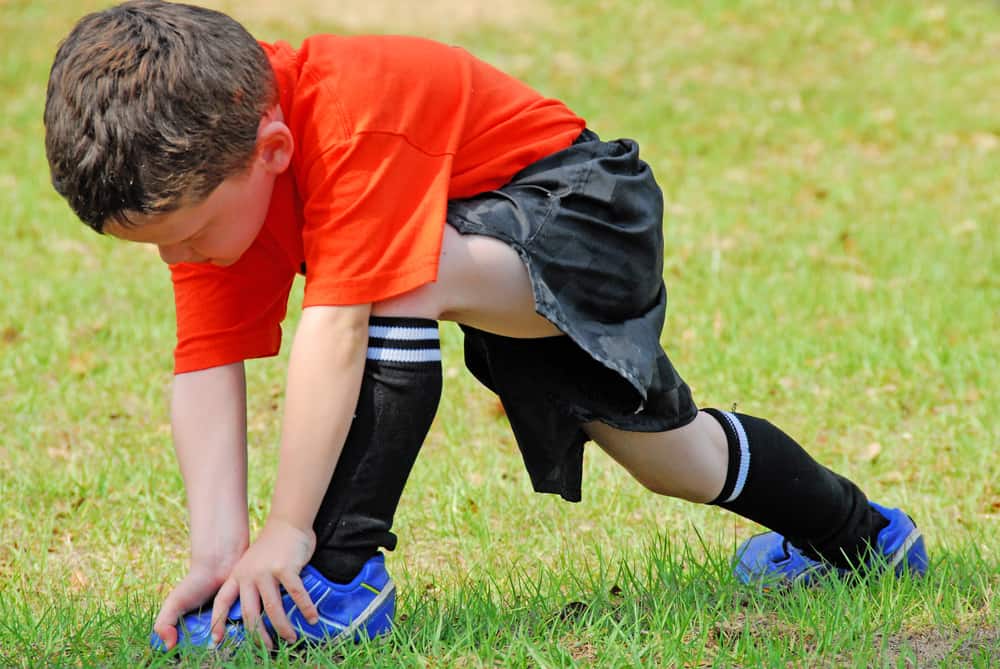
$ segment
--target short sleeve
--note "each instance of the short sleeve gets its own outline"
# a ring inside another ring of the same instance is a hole
[[[177,321],[177,343],[175,351],[175,373],[189,372],[254,358],[277,355],[281,341],[281,322],[284,318],[295,271],[274,246],[274,239],[262,233],[235,265],[228,267],[184,263],[171,266]]]
[[[304,165],[300,180],[304,194],[304,223],[302,238],[307,269],[304,306],[371,303],[403,293],[436,279],[453,157],[450,153],[430,153],[412,144],[407,137],[396,133],[368,131],[328,147],[322,153]]]

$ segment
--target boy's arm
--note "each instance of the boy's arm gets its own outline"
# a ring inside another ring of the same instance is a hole
[[[213,613],[213,636],[221,642],[224,616],[232,604],[239,596],[247,629],[260,631],[266,645],[271,645],[260,620],[260,600],[276,631],[287,641],[295,641],[296,634],[282,608],[278,584],[283,585],[308,621],[317,621],[317,612],[302,585],[299,573],[311,556],[316,544],[312,523],[331,479],[349,430],[357,403],[366,357],[370,305],[340,306],[317,306],[304,309],[291,351],[277,480],[268,520],[253,544],[240,560],[216,597]]]
[[[175,624],[183,613],[204,603],[214,595],[247,547],[249,539],[246,482],[246,398],[244,365],[240,362],[232,364],[178,375],[174,377],[171,419],[175,448],[186,491],[191,537],[189,573],[172,591],[165,601],[154,625],[154,630],[169,648],[178,640]]]
[[[309,532],[331,479],[353,419],[358,400],[366,358],[370,304],[344,307],[317,306],[305,308],[296,334],[290,361],[278,473],[269,519],[284,522]]]

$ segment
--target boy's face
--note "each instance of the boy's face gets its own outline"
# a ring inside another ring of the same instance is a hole
[[[185,263],[209,263],[219,266],[227,266],[236,262],[254,241],[266,217],[274,180],[274,176],[253,168],[249,172],[227,178],[202,201],[184,206],[167,213],[148,215],[130,213],[129,218],[136,225],[127,227],[112,221],[104,226],[108,234],[129,241],[157,245],[162,260],[168,264]]]
[[[125,226],[109,220],[104,228],[108,234],[129,241],[156,245],[163,260],[168,264],[185,263],[208,263],[219,266],[229,266],[236,262],[251,245],[262,227],[268,211],[275,177],[287,168],[293,148],[292,135],[281,119],[279,107],[277,118],[270,115],[263,120],[258,135],[258,151],[250,167],[243,173],[227,178],[204,199],[166,213],[147,215],[130,212],[129,218],[135,225]]]

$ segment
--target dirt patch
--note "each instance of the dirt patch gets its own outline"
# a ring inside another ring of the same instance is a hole
[[[1000,628],[981,628],[970,630],[932,630],[891,636],[884,640],[883,660],[890,666],[917,667],[937,666],[947,659],[947,666],[971,666],[975,660],[990,662],[1000,660]]]
[[[749,613],[738,611],[730,617],[718,620],[708,631],[708,641],[724,646],[729,646],[733,644],[744,634],[748,632],[752,637],[778,636],[789,639],[794,638],[800,641],[807,646],[813,646],[815,641],[811,633],[782,621],[776,616],[772,614]]]
[[[563,638],[562,643],[563,647],[567,650],[576,665],[592,666],[598,661],[598,650],[591,642],[569,638]]]
[[[983,666],[993,666],[992,662],[1000,661],[1000,628],[993,627],[971,626],[967,628],[950,628],[915,630],[893,635],[876,635],[874,644],[881,666],[904,667],[908,669],[943,666],[954,667],[981,666],[977,663],[987,662]],[[795,639],[797,645],[811,651],[816,649],[817,641],[812,633],[781,621],[772,615],[739,612],[729,619],[720,620],[708,632],[708,640],[711,644],[726,647],[732,646],[747,631],[754,637]],[[815,660],[814,667],[838,667],[851,665],[851,658],[842,654]]]
[[[543,24],[552,18],[551,8],[542,0],[507,0],[503,3],[492,0],[423,0],[419,2],[401,2],[397,0],[339,0],[335,2],[317,2],[313,0],[286,0],[280,3],[269,0],[202,0],[201,4],[227,13],[251,26],[266,23],[281,23],[298,31],[315,32],[336,27],[348,32],[400,33],[443,37],[482,27],[515,28],[519,26]]]

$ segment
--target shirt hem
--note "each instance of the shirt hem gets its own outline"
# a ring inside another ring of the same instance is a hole
[[[306,292],[303,301],[303,308],[314,306],[344,306],[379,302],[405,293],[437,280],[440,259],[436,256],[431,260],[426,261],[417,268],[401,273],[385,273],[375,274],[348,281],[339,281],[333,278],[325,282],[319,280],[310,287],[307,280]]]
[[[281,335],[280,330],[275,334],[263,331],[242,334],[238,337],[219,341],[217,345],[210,343],[198,346],[196,351],[178,355],[175,349],[174,368],[174,375],[228,365],[250,359],[273,357],[280,352]],[[269,344],[265,346],[262,342]]]

